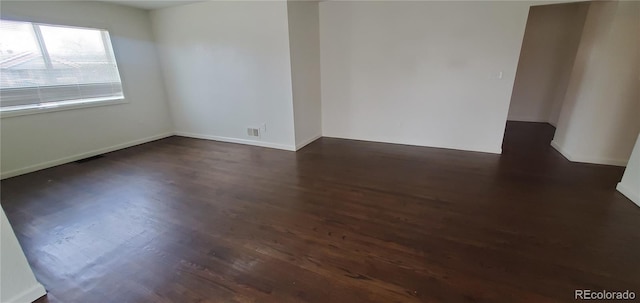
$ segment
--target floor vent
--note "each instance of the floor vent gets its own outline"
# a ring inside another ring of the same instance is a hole
[[[82,159],[76,161],[74,162],[80,164],[95,160],[99,159],[104,157],[104,155],[97,155],[95,156],[94,156]]]

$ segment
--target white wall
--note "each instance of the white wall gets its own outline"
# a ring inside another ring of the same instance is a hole
[[[587,11],[590,2],[544,5],[531,7],[528,18],[509,109],[508,120],[536,122],[547,122],[555,126],[557,123],[560,111],[570,77]]]
[[[356,1],[334,2],[320,2],[322,93],[322,123],[324,136],[500,153],[505,124],[521,45],[530,3],[513,1],[503,2],[410,1],[360,2]],[[502,79],[496,78],[501,71]]]
[[[319,17],[318,2],[314,1],[287,1],[289,35],[291,59],[293,99],[296,150],[320,137],[322,133],[321,122],[320,62]]]
[[[46,294],[45,289],[35,278],[20,246],[8,221],[3,209],[0,206],[0,302],[7,303],[16,303],[31,302]]]
[[[171,106],[176,133],[181,135],[257,145],[291,150],[295,150],[291,72],[287,15],[287,3],[283,1],[240,2],[204,2],[152,11],[151,16],[162,60],[166,86]],[[247,127],[260,127],[266,123],[266,130],[259,139],[247,135]]]
[[[639,206],[640,206],[640,136],[639,134],[627,166],[624,173],[622,180],[617,184],[617,190],[624,194],[627,197]]]
[[[570,160],[574,161],[625,166],[629,158],[640,129],[640,70],[640,2],[635,1],[591,2],[585,23],[580,44],[555,135],[552,145]]]
[[[107,28],[110,32],[114,51],[123,82],[124,94],[129,103],[5,118],[0,119],[1,161],[1,170],[3,178],[44,168],[119,148],[169,135],[172,131],[172,127],[162,83],[158,59],[154,45],[148,12],[141,10],[117,5],[88,1],[84,2],[76,1],[2,1],[1,18],[78,26]]]

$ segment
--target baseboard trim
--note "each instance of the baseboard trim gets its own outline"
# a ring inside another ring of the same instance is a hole
[[[567,151],[562,148],[555,140],[552,140],[550,144],[554,149],[560,153],[563,157],[569,161],[573,161],[570,159],[572,158]]]
[[[301,149],[307,145],[322,137],[321,133],[311,137],[297,144],[296,145],[296,151]]]
[[[625,196],[633,202],[639,207],[640,207],[640,192],[635,192],[621,182],[617,184],[616,189]]]
[[[562,147],[554,140],[551,141],[551,146],[555,149],[568,160],[572,162],[586,163],[593,164],[608,165],[626,167],[629,160],[623,159],[597,158],[587,157],[576,155],[566,149]]]
[[[507,116],[507,121],[521,122],[536,123],[550,123],[545,119],[540,119],[532,117],[517,116],[513,117],[514,116],[509,116],[508,118]]]
[[[175,132],[175,135],[185,137],[223,142],[228,143],[232,143],[248,145],[270,148],[291,151],[295,151],[296,149],[295,145],[287,145],[267,142],[251,140],[241,139],[228,137],[208,135],[198,134],[186,132]]]
[[[379,143],[390,144],[394,144],[419,147],[434,148],[454,150],[469,152],[474,152],[492,154],[502,154],[502,147],[496,149],[492,148],[482,149],[470,149],[459,147],[446,146],[426,145],[413,143],[399,142],[391,141],[387,141],[372,139],[368,139],[356,138],[341,136],[336,136],[323,134],[322,137],[341,139],[359,141]]]
[[[169,132],[132,141],[99,149],[62,158],[56,160],[48,161],[22,168],[6,172],[1,172],[0,179],[4,179],[37,171],[68,163],[82,159],[118,150],[130,147],[173,136],[173,132]]]
[[[5,302],[12,303],[16,303],[33,302],[43,296],[47,293],[45,289],[42,284],[38,283],[37,284],[19,294],[11,298]]]

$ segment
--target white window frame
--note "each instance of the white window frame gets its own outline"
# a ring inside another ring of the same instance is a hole
[[[38,44],[41,49],[46,66],[51,66],[50,58],[47,51],[43,46],[44,44],[41,32],[38,25],[70,28],[87,29],[104,31],[108,35],[102,34],[103,42],[106,49],[106,55],[110,57],[114,61],[117,66],[123,93],[122,96],[91,98],[69,100],[43,103],[39,104],[19,105],[18,106],[0,107],[0,118],[4,118],[52,112],[112,105],[123,104],[128,103],[123,91],[126,90],[120,67],[115,57],[113,47],[109,30],[105,28],[84,26],[75,26],[63,24],[47,23],[38,22],[23,20],[15,20],[7,18],[2,18],[2,20],[15,22],[32,23]]]

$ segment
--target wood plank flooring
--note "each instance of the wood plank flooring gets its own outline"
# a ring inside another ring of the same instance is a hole
[[[1,202],[36,275],[50,293],[39,302],[559,302],[574,301],[574,289],[634,290],[640,296],[640,208],[613,189],[624,171],[620,167],[570,163],[548,145],[555,130],[546,124],[509,122],[501,155],[326,138],[317,140],[297,153],[263,148],[178,137],[173,137],[111,153],[84,163],[73,163],[1,181]]]

